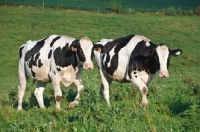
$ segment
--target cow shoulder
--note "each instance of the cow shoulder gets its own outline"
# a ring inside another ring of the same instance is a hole
[[[128,73],[128,75],[131,79],[131,72],[134,71],[144,71],[148,72],[148,67],[149,69],[148,63],[151,52],[151,51],[155,46],[149,39],[143,36],[136,35],[134,39],[132,41],[136,40],[135,41],[136,45],[134,49],[132,51],[130,57]]]
[[[56,66],[63,67],[63,68],[71,65],[75,68],[77,65],[77,63],[76,52],[71,49],[70,46],[72,43],[73,45],[73,40],[71,43],[70,41],[66,41],[64,45],[65,46],[58,46],[55,48],[54,49],[53,53],[53,57],[55,61]],[[76,41],[75,39],[74,41]]]
[[[119,52],[121,48],[125,47],[130,40],[134,37],[134,35],[130,35],[128,36],[119,38],[112,41],[107,42],[104,46],[104,52],[106,53],[110,51],[115,47],[114,51],[115,53]]]

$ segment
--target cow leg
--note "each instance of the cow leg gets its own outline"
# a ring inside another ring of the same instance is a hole
[[[100,70],[100,74],[102,82],[100,90],[100,95],[103,95],[106,101],[108,106],[111,107],[109,97],[110,97],[109,94],[109,87],[112,82],[112,80],[108,77]]]
[[[62,92],[60,88],[60,85],[56,87],[54,87],[55,96],[56,104],[56,108],[60,110],[61,108],[60,107],[60,103],[62,96]]]
[[[82,83],[81,74],[80,76],[81,70],[80,68],[76,74],[76,77],[74,81],[74,83],[77,87],[77,94],[74,100],[74,101],[69,103],[68,108],[73,108],[78,105],[80,98],[81,93],[84,91],[84,85]]]
[[[132,77],[131,81],[138,86],[139,89],[142,95],[142,104],[147,105],[148,105],[148,101],[146,96],[147,96],[148,89],[147,86],[138,75],[137,73],[135,74],[133,74],[133,71],[131,75]]]
[[[56,102],[56,108],[60,110],[61,108],[60,107],[60,103],[62,96],[62,92],[60,88],[60,83],[56,78],[56,77],[55,75],[53,79],[52,77],[52,83],[54,91],[54,94]]]
[[[46,83],[38,82],[37,83],[37,87],[34,92],[35,95],[40,108],[44,108],[45,106],[44,107],[43,93],[46,86]]]
[[[19,60],[19,66],[18,73],[19,77],[18,92],[18,108],[16,109],[21,110],[22,110],[22,102],[24,95],[26,87],[27,79],[28,81],[28,76],[25,75],[24,67],[23,63],[24,65],[24,62],[20,62]]]

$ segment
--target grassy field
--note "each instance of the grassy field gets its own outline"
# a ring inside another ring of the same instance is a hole
[[[0,91],[0,131],[5,132],[29,132],[55,132],[124,132],[142,132],[146,131],[161,132],[180,132],[187,131],[196,132],[200,131],[200,73],[200,17],[194,16],[168,16],[152,14],[122,15],[118,14],[100,14],[82,11],[78,12],[70,10],[41,9],[37,7],[6,7],[0,6],[0,72],[0,82],[1,86]],[[17,102],[18,68],[18,48],[28,40],[37,40],[52,34],[56,34],[72,36],[78,39],[83,36],[89,36],[95,43],[102,38],[116,38],[131,34],[138,34],[143,35],[149,38],[155,43],[166,43],[171,49],[180,48],[183,50],[183,54],[176,58],[171,58],[169,71],[171,76],[166,79],[155,77],[150,86],[148,98],[150,103],[147,108],[143,108],[140,103],[141,99],[140,93],[136,86],[132,84],[122,84],[113,82],[111,86],[111,99],[112,108],[108,108],[103,98],[98,95],[101,82],[98,72],[97,67],[92,71],[87,71],[83,70],[82,74],[85,90],[82,96],[79,106],[73,109],[67,109],[68,102],[72,100],[76,96],[76,91],[74,85],[67,88],[62,86],[63,96],[61,103],[61,111],[55,109],[55,103],[53,90],[51,84],[48,84],[44,94],[46,109],[39,109],[35,98],[33,94],[35,86],[30,79],[29,81],[23,102],[23,111],[16,111]]]

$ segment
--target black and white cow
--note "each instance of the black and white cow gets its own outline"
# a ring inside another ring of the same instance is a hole
[[[80,98],[80,93],[84,88],[80,75],[82,67],[87,70],[93,69],[93,64],[91,59],[92,59],[93,50],[101,50],[103,45],[94,45],[88,37],[84,37],[79,40],[66,36],[52,35],[37,41],[32,41],[30,40],[19,48],[19,53],[20,57],[19,62],[19,67],[18,71],[19,75],[18,96],[18,109],[21,110],[22,108],[22,100],[25,92],[27,80],[30,77],[37,82],[37,87],[34,93],[41,109],[44,107],[43,92],[47,83],[52,82],[53,87],[55,92],[56,108],[60,109],[60,102],[62,94],[60,87],[60,82],[67,87],[74,82],[77,87],[78,91],[77,95],[74,101],[69,104],[69,107],[77,106]]]
[[[110,106],[109,95],[109,87],[112,81],[113,80],[121,83],[126,82],[131,82],[137,85],[142,95],[142,104],[148,105],[148,101],[146,96],[148,91],[148,86],[153,77],[157,70],[159,77],[163,78],[169,76],[168,69],[170,58],[171,55],[176,56],[180,55],[183,51],[180,49],[172,50],[168,48],[165,44],[161,44],[157,45],[153,44],[151,40],[143,36],[137,35],[130,35],[128,36],[113,40],[114,39],[105,39],[99,40],[101,41],[96,44],[100,44],[104,45],[103,53],[94,52],[96,61],[98,65],[102,82],[100,90],[100,94],[102,94],[107,102],[108,106]]]

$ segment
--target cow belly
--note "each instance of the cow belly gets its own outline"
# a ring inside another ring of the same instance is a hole
[[[71,66],[67,66],[69,67],[61,68],[61,71],[59,72],[60,74],[62,84],[66,86],[64,87],[67,87],[72,84],[76,77],[76,74],[77,70],[76,70]]]
[[[140,71],[139,73],[138,71],[138,74],[144,83],[147,84],[150,80],[150,75],[148,74],[144,71]]]
[[[35,74],[35,76],[32,75],[33,79],[40,82],[49,82],[50,81],[49,78],[48,74],[49,70],[48,69],[44,67],[39,67],[41,68],[35,67],[33,65],[32,70],[32,72],[36,73]]]
[[[114,72],[112,76],[109,75],[112,79],[118,82],[120,82],[124,80],[125,76],[125,71],[122,71],[118,70]]]

